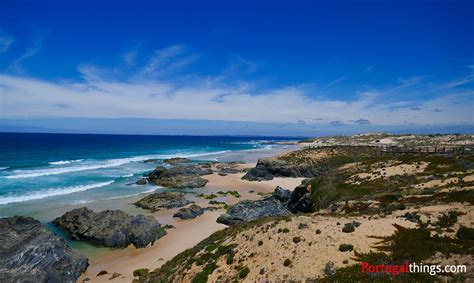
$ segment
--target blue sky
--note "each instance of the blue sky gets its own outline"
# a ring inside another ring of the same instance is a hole
[[[46,130],[103,132],[196,134],[196,128],[203,134],[245,134],[316,135],[323,133],[346,133],[379,130],[407,132],[471,131],[474,127],[473,111],[474,93],[474,6],[472,1],[296,1],[188,1],[13,1],[3,0],[0,11],[0,129],[17,130],[32,128]],[[97,126],[96,119],[103,119],[107,127]],[[134,122],[127,127],[123,119],[129,119]]]

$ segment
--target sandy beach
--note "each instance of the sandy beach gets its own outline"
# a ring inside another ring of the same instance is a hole
[[[140,249],[130,246],[124,249],[85,248],[80,248],[89,258],[89,266],[83,275],[79,278],[79,283],[88,278],[92,282],[109,282],[114,273],[121,274],[111,282],[131,282],[133,278],[133,271],[140,268],[155,269],[181,252],[192,247],[216,231],[228,227],[216,222],[217,217],[226,211],[222,208],[215,211],[207,211],[201,216],[187,221],[171,217],[179,209],[163,209],[154,213],[129,205],[143,196],[123,199],[115,203],[117,209],[122,209],[128,212],[153,215],[162,225],[170,224],[176,227],[167,230],[167,235],[155,242],[153,246]],[[209,194],[221,191],[237,191],[242,196],[238,198],[230,195],[216,198],[214,200],[223,201],[230,205],[245,199],[258,199],[262,197],[257,193],[271,193],[277,185],[288,189],[292,189],[301,183],[304,178],[275,178],[269,181],[253,182],[240,179],[245,173],[230,174],[224,177],[215,173],[204,177],[209,181],[205,187],[193,190],[200,193]],[[197,197],[192,194],[187,194],[188,198],[203,207],[209,206],[208,200]],[[239,165],[240,169],[255,167],[255,161]],[[86,206],[92,209],[103,210],[100,204],[95,203]],[[102,270],[108,271],[106,275],[96,276]]]

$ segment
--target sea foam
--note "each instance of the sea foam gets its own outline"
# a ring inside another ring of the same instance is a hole
[[[103,187],[111,184],[115,181],[106,181],[108,182],[94,183],[96,184],[81,185],[62,188],[56,188],[38,191],[36,192],[19,196],[12,196],[0,197],[0,204],[4,204],[22,202],[40,199],[48,197],[69,194],[88,190]]]
[[[79,159],[75,160],[64,160],[52,162],[49,162],[50,165],[63,165],[68,164],[75,163],[83,161],[83,159]]]
[[[12,179],[31,178],[45,176],[55,175],[89,170],[95,170],[105,168],[115,167],[127,164],[133,162],[138,162],[153,158],[161,158],[163,159],[173,157],[194,157],[219,154],[225,153],[230,151],[217,151],[215,152],[211,152],[191,154],[184,154],[162,155],[139,156],[135,157],[127,158],[112,159],[103,161],[98,161],[95,163],[85,165],[58,167],[42,169],[24,170],[16,170],[12,172],[14,174],[5,176],[3,178]]]

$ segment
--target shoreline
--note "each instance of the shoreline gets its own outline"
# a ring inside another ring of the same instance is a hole
[[[137,249],[131,245],[124,249],[114,249],[95,247],[83,242],[73,241],[71,246],[89,258],[89,266],[77,281],[81,282],[87,278],[92,282],[110,282],[109,279],[113,273],[120,273],[119,277],[114,278],[112,282],[130,282],[134,279],[132,271],[142,268],[147,268],[151,270],[157,268],[181,252],[192,247],[215,232],[228,227],[215,221],[226,209],[220,209],[213,211],[207,211],[202,215],[193,219],[185,220],[173,218],[173,214],[180,208],[164,209],[154,212],[135,207],[132,203],[144,197],[146,193],[131,197],[118,199],[113,201],[88,203],[79,206],[85,206],[96,211],[107,209],[119,209],[132,214],[152,215],[163,225],[169,224],[176,227],[167,230],[168,234],[151,245],[145,248]],[[218,197],[214,200],[224,201],[229,205],[248,199],[253,200],[262,198],[258,193],[272,193],[277,185],[291,190],[298,185],[305,178],[275,178],[269,181],[253,182],[240,179],[246,173],[229,174],[223,177],[215,173],[203,177],[209,181],[205,187],[187,190],[193,192],[207,194],[215,193],[219,191],[238,191],[242,197],[238,198],[230,195]],[[209,200],[197,197],[192,193],[188,193],[186,197],[202,207],[207,207]],[[262,151],[258,158],[277,155],[296,149],[292,147],[291,149],[272,150],[267,152]],[[241,169],[255,167],[256,161],[243,163],[239,166]],[[101,270],[105,270],[109,273],[98,277],[97,275]],[[235,155],[246,155],[244,151]]]
[[[168,234],[155,242],[153,246],[140,249],[130,246],[122,250],[105,249],[96,253],[87,253],[90,265],[80,278],[79,283],[87,277],[92,282],[109,282],[110,277],[114,272],[121,273],[120,277],[115,278],[113,282],[131,282],[133,278],[133,271],[140,268],[148,268],[152,270],[159,267],[168,260],[188,248],[192,247],[215,232],[228,226],[216,222],[217,217],[226,211],[222,208],[215,211],[207,211],[202,215],[193,219],[185,220],[178,219],[171,217],[179,208],[160,210],[154,213],[138,208],[142,214],[154,216],[162,225],[171,224],[177,228],[167,229]],[[262,198],[257,193],[271,193],[277,185],[292,189],[298,185],[303,178],[276,178],[270,181],[252,182],[240,179],[244,173],[221,176],[217,174],[205,176],[210,182],[199,191],[207,194],[223,190],[234,190],[240,193],[242,197],[224,196],[215,199],[224,201],[230,205],[245,199],[257,199]],[[208,200],[193,196],[189,198],[202,207],[208,206]],[[96,276],[102,269],[110,273],[102,276]],[[253,166],[255,163],[247,163],[242,166]],[[255,193],[249,193],[252,189]]]
[[[117,178],[111,185],[91,190],[76,192],[69,194],[47,197],[39,199],[22,202],[17,202],[3,205],[0,209],[0,217],[8,217],[16,215],[29,216],[34,218],[44,223],[47,223],[73,209],[81,207],[88,207],[94,210],[121,209],[128,213],[135,214],[143,213],[144,212],[129,204],[156,190],[167,189],[155,185],[129,186],[125,184],[133,183],[139,179],[144,173],[153,170],[156,166],[160,166],[160,163],[156,163],[149,168],[126,179]],[[261,148],[237,150],[214,154],[206,154],[205,158],[199,157],[194,157],[196,161],[216,161],[223,162],[236,161],[255,164],[258,159],[263,157],[276,155],[297,149],[297,145],[286,145],[283,147]],[[199,191],[199,188],[193,191]]]

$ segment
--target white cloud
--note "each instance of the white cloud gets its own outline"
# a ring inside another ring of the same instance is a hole
[[[416,117],[409,118],[414,114],[409,108],[390,109],[396,104],[373,104],[374,95],[360,94],[357,99],[352,101],[334,100],[313,100],[306,91],[296,87],[273,89],[252,94],[251,89],[242,89],[224,85],[210,85],[198,82],[182,87],[169,82],[150,81],[142,82],[122,82],[93,80],[80,83],[54,83],[31,78],[0,75],[1,118],[53,118],[76,117],[116,118],[127,117],[174,119],[197,119],[235,121],[281,122],[293,122],[299,120],[311,121],[318,117],[324,116],[334,120],[345,121],[365,119],[376,125],[401,125],[408,119],[410,123],[436,125],[472,123],[472,105],[465,102],[473,100],[473,92],[453,94],[425,101],[421,105]],[[443,108],[443,113],[433,112],[438,108]],[[407,105],[414,104],[406,101]],[[61,105],[68,107],[57,107]]]
[[[305,120],[308,127],[317,124],[327,124],[331,121],[337,121],[341,124],[359,124],[363,121],[370,121],[370,125],[394,126],[409,123],[420,125],[446,125],[473,124],[472,107],[474,92],[470,90],[457,91],[452,89],[442,92],[433,93],[430,98],[416,101],[408,99],[396,98],[400,93],[406,94],[408,87],[416,84],[418,89],[425,87],[432,92],[433,84],[423,85],[419,77],[399,81],[399,85],[363,92],[354,91],[353,100],[332,99],[322,96],[307,85],[300,85],[259,90],[252,81],[239,81],[235,83],[223,83],[222,75],[187,78],[186,74],[180,76],[161,76],[162,73],[172,74],[191,63],[196,56],[188,53],[185,46],[178,45],[156,51],[146,64],[136,67],[136,72],[123,79],[115,79],[116,69],[107,69],[89,65],[80,65],[79,70],[84,80],[80,82],[52,82],[29,77],[0,74],[0,119],[67,118],[144,118],[171,119],[201,119],[208,120],[292,123]],[[421,109],[415,112],[409,109],[415,106]],[[438,83],[438,89],[442,89],[443,83]],[[444,109],[441,112],[434,109]]]

